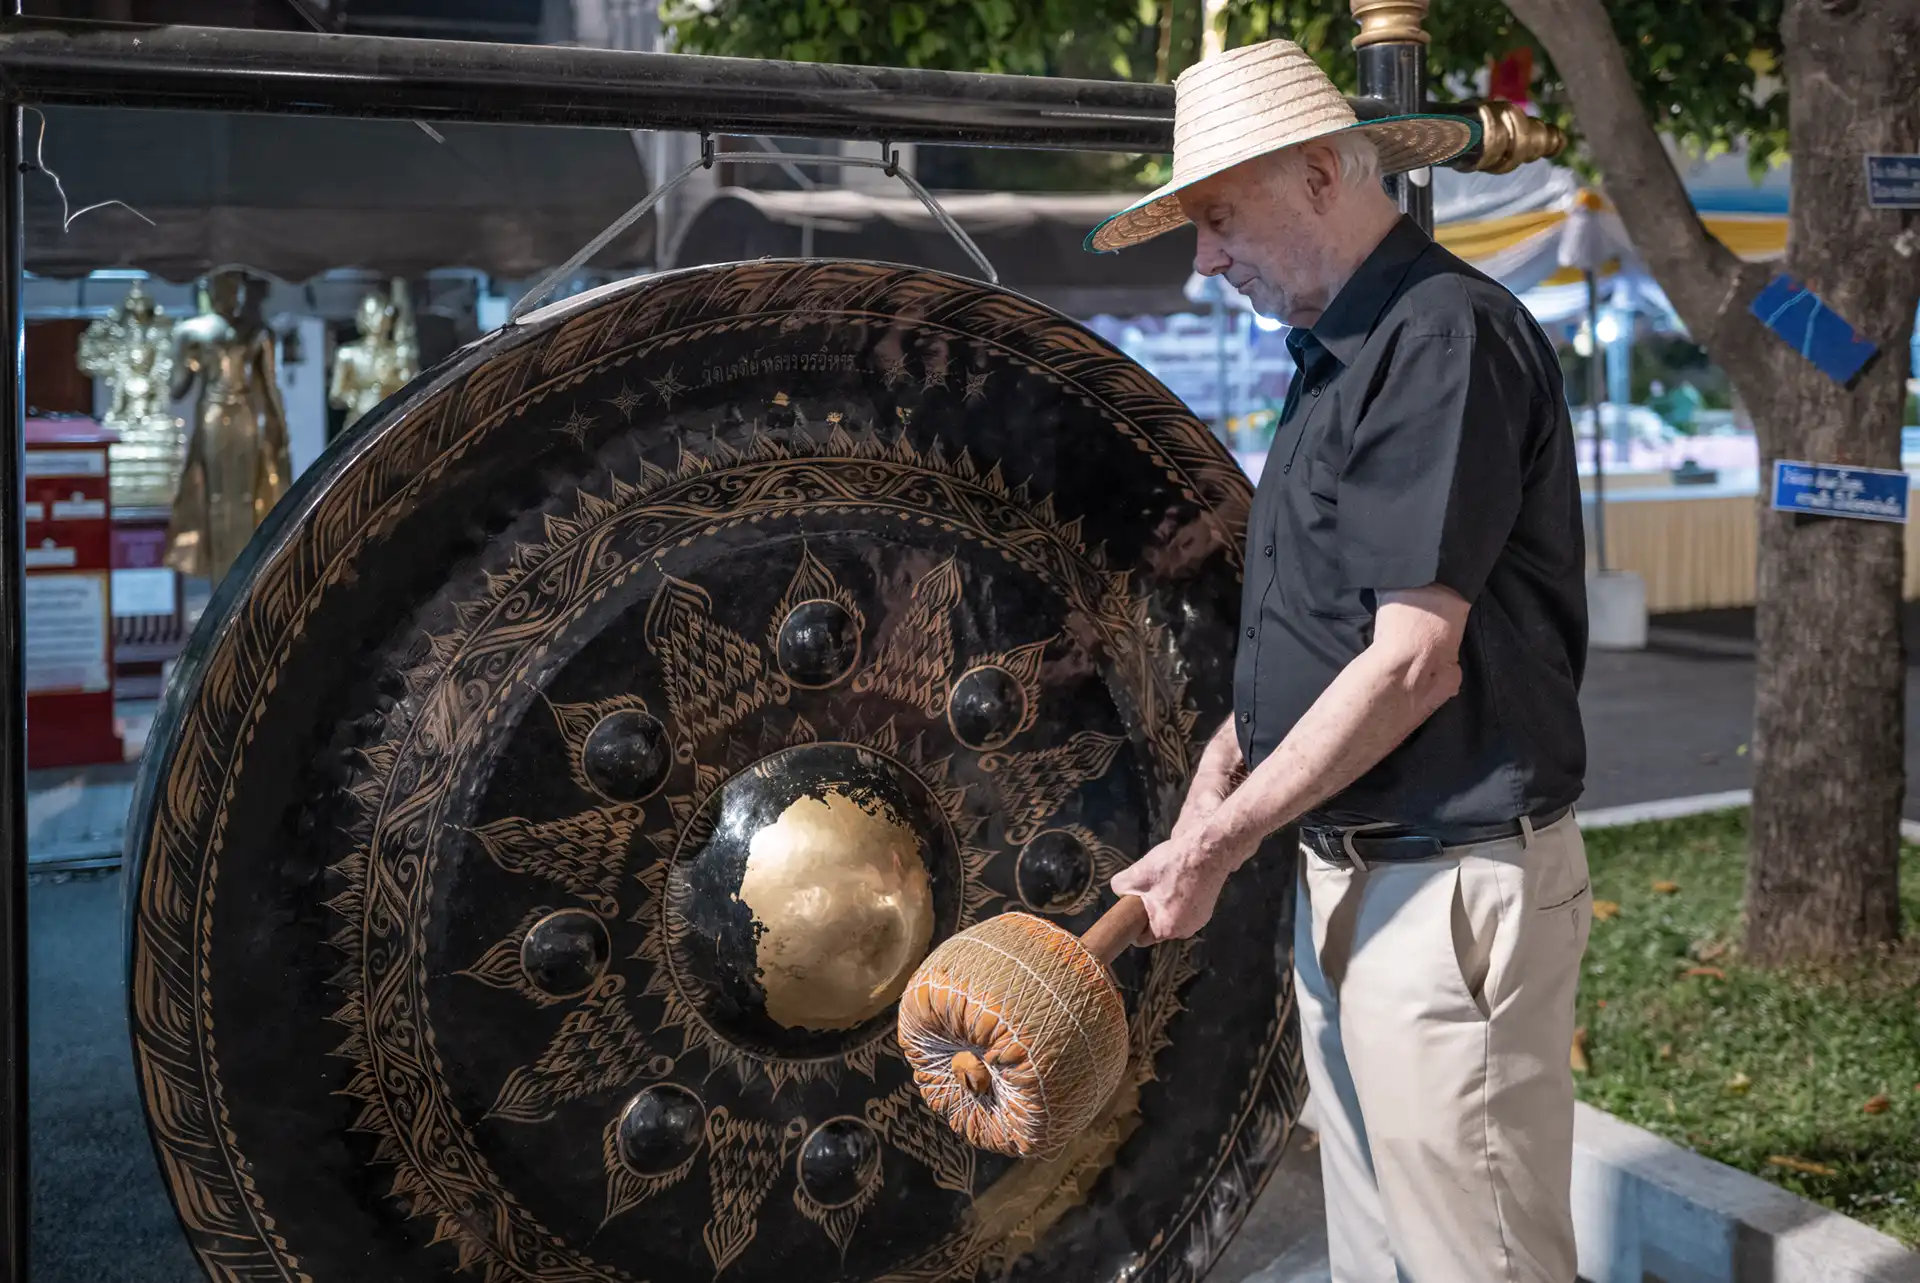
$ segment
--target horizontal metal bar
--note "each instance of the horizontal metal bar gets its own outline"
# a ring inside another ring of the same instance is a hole
[[[1167,85],[854,66],[485,42],[203,27],[116,24],[0,17],[0,98],[10,102],[692,131],[709,133],[1152,153],[1171,151],[1174,93]],[[1391,109],[1377,98],[1348,98],[1360,119],[1375,119]],[[1428,110],[1476,117],[1475,106],[1435,106]],[[1471,170],[1481,158],[1479,146],[1451,166]]]
[[[465,41],[197,27],[81,23],[54,19],[0,19],[0,93],[13,102],[700,131],[719,133],[1159,153],[1171,149],[1173,91],[1163,85],[852,66]]]

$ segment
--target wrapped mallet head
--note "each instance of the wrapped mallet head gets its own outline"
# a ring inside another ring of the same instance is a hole
[[[908,984],[899,1005],[899,1039],[925,1103],[963,1138],[978,1148],[1015,1157],[1051,1157],[1094,1122],[1119,1085],[1129,1058],[1129,1032],[1124,1000],[1109,964],[1137,939],[1148,923],[1143,902],[1127,895],[1080,937],[1039,916],[1017,911],[1000,914],[946,940],[925,959]]]

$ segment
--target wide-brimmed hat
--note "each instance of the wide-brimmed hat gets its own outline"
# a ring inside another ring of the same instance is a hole
[[[1172,180],[1102,223],[1086,238],[1089,251],[1114,251],[1156,237],[1187,222],[1176,197],[1182,189],[1246,161],[1298,144],[1350,132],[1362,134],[1376,146],[1383,176],[1448,162],[1479,141],[1479,125],[1457,115],[1409,114],[1360,121],[1345,97],[1306,51],[1292,41],[1277,39],[1225,52],[1191,66],[1176,79],[1175,135]]]

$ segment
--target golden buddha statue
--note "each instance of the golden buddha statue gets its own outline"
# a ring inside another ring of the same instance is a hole
[[[201,314],[180,322],[174,329],[172,394],[183,398],[198,380],[199,388],[169,530],[168,564],[184,575],[219,582],[292,479],[287,422],[277,380],[275,337],[260,315],[265,283],[238,270],[217,272],[207,283]]]
[[[331,405],[347,410],[346,427],[350,427],[387,398],[400,390],[420,373],[417,333],[405,281],[394,280],[389,298],[371,291],[362,298],[356,318],[359,339],[342,345],[336,352],[329,393]]]
[[[114,508],[163,508],[172,502],[180,475],[185,425],[172,414],[169,396],[174,318],[167,317],[136,281],[121,305],[113,313],[90,324],[79,341],[77,365],[82,373],[107,380],[111,397],[102,425],[118,433],[118,442],[110,446],[110,495]]]

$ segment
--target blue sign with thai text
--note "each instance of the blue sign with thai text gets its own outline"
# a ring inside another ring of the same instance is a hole
[[[1905,471],[1822,465],[1781,459],[1775,463],[1772,508],[1781,511],[1901,523],[1908,519],[1909,475]]]
[[[1867,155],[1866,163],[1869,204],[1872,208],[1920,209],[1920,155]]]

